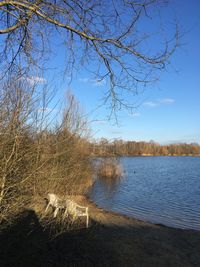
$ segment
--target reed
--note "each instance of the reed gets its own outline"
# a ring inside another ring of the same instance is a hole
[[[118,178],[122,177],[123,173],[123,171],[122,167],[114,157],[114,159],[112,158],[113,159],[108,158],[110,159],[105,159],[101,160],[97,167],[97,173],[98,177],[109,178]]]

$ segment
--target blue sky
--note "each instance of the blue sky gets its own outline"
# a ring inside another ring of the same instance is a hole
[[[159,77],[159,81],[146,88],[144,92],[131,99],[136,107],[131,114],[128,110],[123,110],[117,113],[118,121],[117,125],[112,121],[107,120],[110,113],[109,107],[105,105],[97,108],[102,102],[101,100],[106,89],[106,84],[104,81],[99,83],[87,72],[83,70],[77,73],[73,78],[72,84],[68,85],[67,79],[63,80],[61,75],[56,75],[56,85],[61,88],[57,94],[58,98],[62,97],[65,90],[69,87],[80,103],[88,117],[92,131],[92,137],[96,138],[121,139],[127,140],[146,141],[153,140],[162,144],[178,142],[200,142],[200,59],[200,1],[196,0],[175,0],[170,2],[168,6],[161,10],[161,15],[163,22],[167,22],[169,34],[174,17],[178,19],[183,35],[181,41],[182,45],[176,51],[171,60],[171,64]],[[64,48],[60,47],[54,60],[53,65],[59,64],[61,68],[64,63],[63,58]],[[155,50],[157,46],[155,43]]]

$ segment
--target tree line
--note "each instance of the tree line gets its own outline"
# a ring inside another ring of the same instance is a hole
[[[90,147],[92,155],[97,156],[157,156],[161,155],[166,156],[176,156],[183,155],[200,156],[200,145],[196,143],[187,144],[187,143],[174,144],[162,145],[153,141],[148,142],[140,141],[139,142],[133,141],[127,141],[119,140],[109,141],[103,137],[99,142],[93,142]]]

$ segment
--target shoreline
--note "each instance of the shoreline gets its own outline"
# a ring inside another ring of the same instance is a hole
[[[107,223],[112,223],[113,225],[117,225],[117,224],[121,225],[124,223],[125,226],[143,225],[151,227],[161,227],[173,230],[182,231],[196,232],[200,234],[200,231],[195,229],[183,228],[174,227],[170,226],[160,223],[155,223],[148,221],[147,221],[126,215],[118,213],[118,212],[107,210],[99,206],[88,197],[90,196],[79,196],[74,198],[75,201],[80,201],[80,203],[89,207],[89,215],[91,210],[92,210],[92,219],[98,220],[96,221],[105,225],[109,224]],[[103,220],[100,219],[103,218]]]
[[[200,154],[186,154],[180,155],[176,154],[172,155],[171,154],[167,155],[160,155],[146,154],[143,154],[139,155],[107,155],[99,156],[93,155],[90,157],[95,158],[111,158],[115,157],[113,158],[128,157],[200,157]]]
[[[107,211],[99,207],[88,197],[82,197],[82,205],[88,205],[91,219],[97,221],[100,230],[97,229],[98,234],[103,238],[104,245],[109,249],[114,249],[116,255],[120,254],[117,259],[115,266],[143,266],[147,267],[152,266],[167,266],[165,267],[174,266],[186,267],[193,266],[200,266],[200,231],[189,229],[185,229],[175,228],[163,225],[147,222],[116,213],[117,212]]]
[[[87,196],[78,195],[70,197],[78,204],[89,207],[89,228],[85,228],[85,217],[81,218],[81,224],[77,227],[59,232],[55,237],[49,236],[49,230],[41,224],[39,214],[44,215],[45,203],[44,198],[37,196],[33,199],[31,204],[24,212],[16,223],[6,231],[2,232],[0,236],[0,266],[15,266],[40,267],[42,266],[53,267],[57,266],[62,267],[70,266],[77,267],[113,267],[181,267],[200,266],[200,232],[193,230],[178,229],[146,222],[113,212],[107,211],[99,207]],[[52,211],[47,218],[51,219],[55,227],[57,222],[53,217]]]

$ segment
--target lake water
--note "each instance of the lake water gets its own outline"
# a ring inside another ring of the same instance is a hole
[[[90,194],[91,199],[99,206],[103,208],[146,221],[173,227],[200,230],[200,157],[122,157],[119,160],[123,167],[125,174],[121,180],[97,179],[96,180]]]

